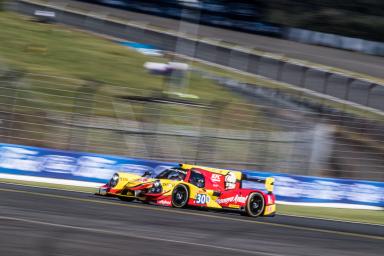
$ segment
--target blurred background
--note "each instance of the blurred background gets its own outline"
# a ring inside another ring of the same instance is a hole
[[[313,58],[330,61],[334,51],[350,58],[348,62],[362,63],[366,57],[375,59],[370,70],[382,71],[381,57],[357,52],[316,46],[307,49],[305,44],[284,40],[285,44],[296,48],[285,54],[279,53],[279,47],[270,53],[259,49],[242,49],[242,45],[226,41],[212,41],[199,35],[199,30],[207,29],[203,24],[233,37],[245,33],[262,46],[265,40],[272,43],[292,28],[332,34],[334,39],[352,37],[367,40],[380,40],[382,31],[381,1],[318,1],[311,3],[304,1],[38,1],[45,7],[37,7],[29,1],[3,1],[3,8],[33,16],[22,16],[14,12],[2,11],[0,15],[2,30],[0,37],[0,95],[1,142],[69,150],[121,155],[149,159],[195,163],[205,165],[305,175],[384,181],[384,156],[383,103],[382,78],[365,73],[364,66],[357,72],[344,69],[342,62],[338,68],[290,56],[301,50]],[[166,35],[160,33],[169,20],[163,24],[141,23],[147,16],[140,16],[140,22],[135,23],[130,15],[131,10],[174,18]],[[81,18],[50,9],[49,4],[56,4],[61,8],[84,11],[95,16]],[[162,63],[160,70],[148,68],[145,64]],[[120,25],[95,19],[101,17],[110,18]],[[106,7],[83,2],[91,2],[110,6]],[[68,28],[58,22],[73,25]],[[316,55],[316,49],[325,55]],[[211,26],[230,28],[225,30]],[[170,31],[176,25],[177,31]]]
[[[302,0],[264,0],[242,1],[218,0],[170,0],[142,1],[126,0],[114,1],[105,0],[93,1],[89,0],[85,2],[90,2],[103,4],[131,10],[157,14],[163,16],[178,18],[182,17],[190,21],[195,21],[204,24],[209,24],[248,31],[255,31],[269,33],[278,35],[278,27],[294,27],[321,32],[329,33],[377,41],[381,41],[384,36],[382,33],[384,24],[383,15],[384,4],[380,1],[374,0],[368,0],[340,1],[322,0],[313,2]],[[195,17],[191,16],[183,17],[183,9],[184,10],[196,10],[200,12],[200,17]],[[270,31],[262,31],[260,28],[260,23],[267,22],[271,27]]]
[[[277,0],[233,1],[207,0],[105,0],[95,1],[53,0],[0,0],[0,193],[0,255],[97,255],[127,252],[131,255],[230,255],[237,254],[281,255],[381,255],[383,250],[384,194],[384,1],[374,0],[329,1]],[[118,171],[162,170],[179,162],[247,171],[250,176],[275,176],[278,215],[273,218],[244,219],[233,213],[226,215],[202,211],[166,209],[93,196],[94,190]]]

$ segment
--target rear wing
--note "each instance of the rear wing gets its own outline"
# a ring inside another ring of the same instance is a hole
[[[250,177],[247,175],[243,174],[243,176],[242,180],[250,181],[252,182],[261,183],[265,185],[266,190],[270,193],[272,193],[273,192],[275,179],[272,177],[268,177],[264,179],[254,177]]]

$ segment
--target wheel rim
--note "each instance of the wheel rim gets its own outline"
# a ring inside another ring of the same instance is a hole
[[[182,206],[186,203],[187,197],[187,193],[184,188],[179,188],[175,190],[173,201],[174,201],[174,205],[178,206]]]
[[[252,214],[253,215],[255,216],[260,215],[264,207],[264,201],[261,195],[257,194],[255,194],[250,198],[249,205],[249,209]]]

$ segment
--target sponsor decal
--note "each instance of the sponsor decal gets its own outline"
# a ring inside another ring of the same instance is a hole
[[[236,186],[236,176],[233,172],[229,172],[225,177],[225,183],[226,189],[234,189]]]
[[[210,197],[208,195],[204,194],[197,194],[195,201],[196,204],[204,204],[209,203],[210,199]]]
[[[171,205],[171,201],[169,200],[161,199],[163,200],[159,200],[158,199],[157,204],[161,205],[165,205],[166,206]]]
[[[221,198],[216,200],[216,202],[220,204],[237,203],[245,203],[246,199],[247,198],[242,196],[236,195],[231,197],[225,198]]]
[[[211,177],[211,181],[214,183],[221,182],[221,175],[219,174],[212,174]]]
[[[272,204],[274,204],[274,202],[275,204],[274,199],[272,195],[267,195],[266,199],[266,203],[267,205]]]
[[[275,212],[276,210],[276,205],[268,205],[270,206],[266,206],[265,212],[263,213],[268,214]]]
[[[163,188],[172,189],[174,185],[171,183],[164,183],[162,184]]]

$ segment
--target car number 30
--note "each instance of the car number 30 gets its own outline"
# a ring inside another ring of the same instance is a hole
[[[204,194],[197,194],[195,201],[196,204],[205,204],[209,202],[210,200],[209,196]]]

